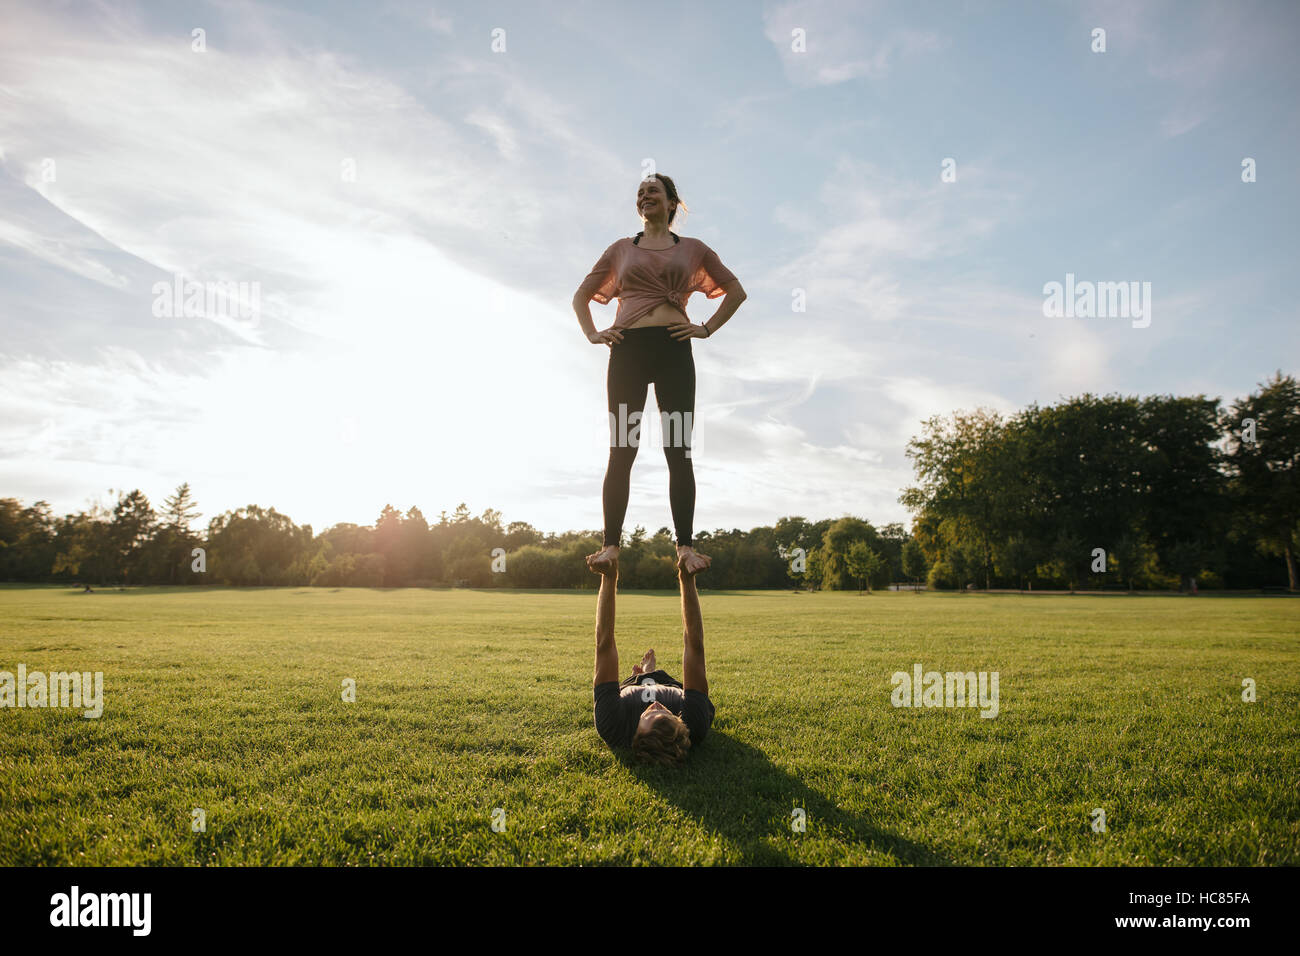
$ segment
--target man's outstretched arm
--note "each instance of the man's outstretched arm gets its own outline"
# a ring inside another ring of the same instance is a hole
[[[685,690],[696,690],[708,695],[708,684],[706,675],[702,617],[694,575],[679,569],[679,581],[684,631],[683,682]]]
[[[619,680],[618,654],[614,637],[616,591],[617,583],[617,567],[608,573],[601,572],[601,581],[597,605],[596,642],[594,685]]]

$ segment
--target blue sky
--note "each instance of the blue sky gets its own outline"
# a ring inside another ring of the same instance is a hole
[[[254,501],[321,529],[338,521],[372,522],[385,502],[435,515],[462,502],[549,530],[600,527],[607,349],[585,341],[568,302],[607,244],[639,230],[634,193],[646,159],[674,179],[690,211],[676,231],[704,239],[741,280],[750,297],[716,337],[697,341],[696,529],[747,528],[793,514],[907,521],[897,495],[913,478],[904,448],[927,416],[982,406],[1005,412],[1082,393],[1243,395],[1300,355],[1295,306],[1300,7],[1292,3],[463,3],[6,4],[0,77],[0,494],[49,501],[60,515],[138,486],[156,502],[189,480],[207,517]],[[1070,273],[1080,280],[1151,282],[1152,322],[1043,316],[1043,286]],[[155,316],[153,285],[184,279],[258,283],[259,315]],[[663,455],[644,447],[636,465],[626,528],[670,525]],[[721,302],[694,297],[687,311],[699,323]],[[592,305],[598,328],[612,323],[615,306]],[[1257,182],[1242,183],[1243,158],[1255,159]],[[805,290],[806,312],[792,311],[792,289]],[[1106,52],[1092,51],[1094,28],[1106,30]],[[956,181],[940,180],[944,159],[955,160]]]

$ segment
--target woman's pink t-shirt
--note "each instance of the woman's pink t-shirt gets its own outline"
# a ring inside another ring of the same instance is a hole
[[[583,283],[583,287],[595,289],[589,297],[604,305],[617,296],[619,301],[613,329],[626,328],[665,301],[685,314],[685,302],[697,290],[712,299],[725,294],[724,286],[736,279],[735,275],[721,263],[716,253],[699,239],[683,237],[669,248],[660,250],[645,249],[628,238],[619,239],[607,248]]]

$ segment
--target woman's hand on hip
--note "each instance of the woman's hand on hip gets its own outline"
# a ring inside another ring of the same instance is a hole
[[[703,324],[695,324],[683,319],[683,321],[671,324],[667,327],[670,331],[671,336],[676,340],[681,341],[691,338],[709,338],[709,333]]]
[[[623,335],[621,331],[611,327],[611,328],[595,332],[587,337],[592,344],[606,344],[611,346],[622,341]]]

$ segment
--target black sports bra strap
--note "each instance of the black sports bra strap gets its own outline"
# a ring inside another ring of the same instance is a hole
[[[640,238],[644,235],[644,231],[642,231],[637,233],[633,240],[634,245],[639,245]],[[677,234],[670,231],[670,235],[672,235],[675,244],[680,242],[680,238]]]

